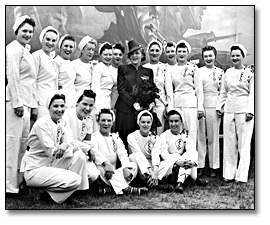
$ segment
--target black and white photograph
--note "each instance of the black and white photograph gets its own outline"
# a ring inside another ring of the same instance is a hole
[[[255,64],[259,57],[255,54],[258,41],[256,35],[258,15],[256,5],[180,5],[181,2],[171,5],[162,5],[166,2],[158,2],[154,5],[138,5],[133,1],[131,5],[59,5],[3,5],[5,16],[5,48],[3,62],[5,73],[5,94],[5,132],[3,160],[5,164],[3,179],[4,209],[8,218],[14,216],[18,218],[20,212],[43,212],[56,214],[65,211],[80,213],[101,213],[94,218],[115,212],[119,215],[133,213],[137,216],[153,213],[153,217],[163,213],[190,213],[197,212],[202,214],[214,212],[241,213],[256,215],[260,194],[258,167],[261,163],[257,156],[263,157],[256,138],[259,118],[255,90],[260,89],[257,79],[261,70]]]

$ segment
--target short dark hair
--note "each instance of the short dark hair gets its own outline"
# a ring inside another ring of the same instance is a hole
[[[102,108],[97,116],[96,120],[97,118],[97,122],[99,122],[101,114],[110,114],[112,117],[113,120],[113,115],[110,109],[106,108]]]
[[[241,54],[243,57],[244,59],[245,55],[244,52],[242,50],[239,46],[232,46],[230,50],[231,53],[233,50],[240,50]]]
[[[25,21],[21,23],[18,27],[15,32],[15,35],[17,35],[19,30],[23,25],[24,27],[24,24],[28,23],[30,25],[34,28],[35,26],[35,21],[31,18],[27,18],[24,20]]]
[[[65,40],[70,40],[74,42],[75,44],[76,42],[76,41],[74,37],[69,35],[68,35],[64,37],[61,43],[60,49],[61,48],[63,43],[64,43]],[[54,32],[55,32],[55,31],[54,30]]]
[[[118,43],[112,46],[114,50],[115,49],[119,49],[122,53],[123,54],[125,54],[125,48],[122,44]]]
[[[170,41],[169,43],[168,41],[165,47],[165,49],[168,47],[175,47],[175,44],[174,43]]]
[[[188,51],[188,48],[186,44],[182,42],[180,43],[176,46],[176,52],[178,48],[187,48]]]
[[[66,102],[65,99],[65,95],[63,94],[55,94],[51,99],[49,103],[48,108],[49,109],[54,100],[59,99],[65,100],[63,101]]]
[[[174,110],[170,110],[167,115],[168,117],[168,118],[172,115],[179,115],[180,117],[181,122],[183,122],[183,119],[181,115],[178,111],[173,109]]]
[[[84,96],[89,98],[93,98],[95,101],[96,97],[96,93],[94,92],[92,91],[94,90],[89,89],[88,90],[84,90],[82,95],[78,98],[77,103],[81,102]]]
[[[215,56],[216,58],[217,52],[217,51],[215,47],[211,46],[204,46],[206,47],[202,48],[202,59],[204,56],[203,55],[205,51],[209,51],[213,50]]]
[[[99,54],[101,55],[104,50],[108,49],[112,49],[112,45],[108,43],[105,43],[101,48]]]

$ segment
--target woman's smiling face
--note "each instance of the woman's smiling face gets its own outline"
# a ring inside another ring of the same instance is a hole
[[[21,44],[24,46],[29,43],[33,36],[34,30],[33,26],[27,23],[26,23],[21,27],[20,27],[16,36],[16,40]]]

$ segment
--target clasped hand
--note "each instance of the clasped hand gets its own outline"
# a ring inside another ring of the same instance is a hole
[[[114,169],[110,162],[106,162],[104,167],[105,171],[105,178],[108,180],[110,180],[112,177],[114,173]]]
[[[54,158],[58,159],[62,158],[65,152],[69,146],[67,143],[63,143],[57,147],[59,148],[54,152],[53,157],[56,157]]]
[[[123,170],[123,174],[126,181],[129,182],[132,180],[133,176],[133,175],[130,170],[129,168],[124,168]]]

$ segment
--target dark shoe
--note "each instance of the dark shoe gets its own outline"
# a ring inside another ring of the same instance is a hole
[[[172,192],[174,189],[173,185],[169,184],[160,184],[155,187],[155,188],[159,190],[161,190],[165,192]]]
[[[195,182],[195,184],[199,185],[200,186],[205,186],[209,183],[208,182],[207,180],[203,180],[199,178],[197,178]]]
[[[175,192],[183,194],[183,183],[179,182],[176,186],[175,188]]]
[[[199,168],[198,170],[197,168],[197,175],[198,177],[202,177],[203,175],[203,168]]]
[[[216,174],[214,169],[210,169],[210,177],[214,178],[215,176],[216,178]]]
[[[234,181],[233,179],[224,179],[223,181],[226,183],[230,183]]]
[[[148,192],[148,188],[144,187],[132,187],[130,186],[124,189],[123,190],[124,194],[135,194],[140,195]]]
[[[98,194],[103,196],[103,195],[111,193],[113,193],[113,188],[109,186],[107,187],[103,187],[98,189]]]

